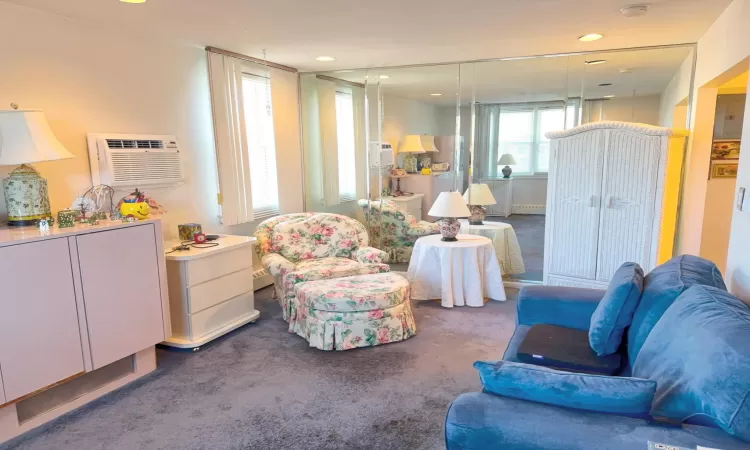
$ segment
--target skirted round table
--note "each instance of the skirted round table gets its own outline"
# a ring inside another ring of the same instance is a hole
[[[520,274],[526,272],[521,250],[515,231],[510,224],[499,222],[486,222],[482,225],[470,225],[468,220],[460,219],[461,226],[460,233],[469,234],[487,237],[492,240],[498,260],[501,266],[504,275]]]
[[[418,239],[415,244],[409,266],[407,276],[411,284],[411,298],[417,300],[441,299],[441,305],[445,307],[464,306],[480,307],[484,305],[484,298],[502,301],[506,300],[502,279],[502,272],[496,256],[492,241],[485,237],[470,235],[457,235],[458,242],[443,242],[440,235],[432,235]]]

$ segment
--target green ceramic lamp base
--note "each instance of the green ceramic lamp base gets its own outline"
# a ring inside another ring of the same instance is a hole
[[[41,177],[33,167],[23,164],[10,173],[9,177],[3,180],[4,193],[8,212],[8,226],[24,226],[33,225],[41,218],[51,216],[47,180]]]

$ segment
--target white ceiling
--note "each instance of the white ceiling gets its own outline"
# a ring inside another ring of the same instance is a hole
[[[376,67],[435,62],[456,61],[695,42],[732,0],[649,0],[650,12],[641,18],[624,18],[618,11],[631,0],[478,0],[459,2],[452,0],[383,0],[365,3],[357,0],[275,0],[271,1],[225,0],[149,0],[144,4],[128,4],[113,0],[4,0],[13,3],[84,20],[84,26],[100,26],[113,31],[162,36],[166,39],[196,46],[214,46],[257,57],[267,48],[269,60],[306,70],[325,70],[343,68]],[[580,43],[576,37],[589,32],[601,32],[606,38],[592,43]],[[335,56],[337,60],[331,63],[316,62],[315,57],[322,55]]]
[[[421,67],[328,72],[324,75],[364,84],[365,76],[369,82],[380,82],[383,93],[445,106],[456,104],[456,95],[460,93],[462,104],[468,104],[473,100],[483,103],[499,103],[561,100],[566,97],[600,98],[613,94],[616,98],[636,96],[658,95],[663,92],[684,61],[691,56],[692,46],[646,50],[609,52],[553,58],[541,58]],[[598,60],[608,61],[599,65],[586,65],[585,61]],[[631,73],[621,73],[619,69],[632,69]],[[379,75],[388,75],[389,79],[379,79]],[[601,83],[611,83],[611,86],[600,87]],[[432,96],[433,93],[441,93],[439,97]]]

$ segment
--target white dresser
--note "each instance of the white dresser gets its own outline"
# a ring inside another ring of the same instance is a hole
[[[197,349],[204,344],[241,326],[258,319],[259,313],[254,307],[253,284],[253,245],[255,238],[243,236],[222,235],[216,242],[218,246],[203,248],[190,247],[188,251],[174,251],[170,250],[180,241],[168,243],[165,248],[168,253],[166,256],[172,326],[172,335],[163,344],[175,347]]]
[[[422,206],[424,194],[415,194],[410,196],[388,197],[384,197],[385,200],[389,200],[395,202],[399,210],[405,214],[409,214],[415,217],[417,221],[422,220],[423,206]]]

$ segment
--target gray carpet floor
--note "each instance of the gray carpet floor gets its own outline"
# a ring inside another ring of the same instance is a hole
[[[514,274],[509,277],[517,280],[542,281],[543,275],[544,246],[545,230],[545,215],[520,215],[516,214],[508,217],[487,217],[486,222],[503,222],[512,225],[516,233],[519,243],[524,261],[526,272],[522,274]]]
[[[483,307],[444,309],[436,302],[413,302],[419,335],[403,342],[342,352],[325,352],[310,348],[303,339],[287,332],[278,304],[270,298],[270,288],[256,292],[256,307],[262,312],[258,322],[244,327],[196,353],[157,350],[158,370],[142,379],[1,447],[5,449],[53,449],[57,450],[130,449],[434,449],[444,448],[443,422],[449,403],[461,393],[480,390],[480,382],[471,364],[476,360],[499,360],[514,329],[515,301],[490,302]],[[516,292],[508,290],[508,298],[515,298]]]

